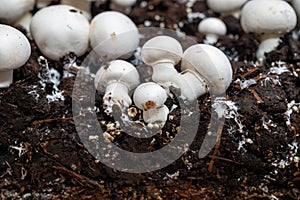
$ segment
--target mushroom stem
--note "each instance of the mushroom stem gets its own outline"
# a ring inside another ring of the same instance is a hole
[[[128,87],[124,84],[120,82],[114,82],[109,84],[108,84],[106,88],[105,94],[103,98],[104,100],[104,104],[108,106],[115,103],[121,108],[129,107],[130,104],[131,106],[132,101],[129,95],[128,94]]]
[[[143,118],[146,123],[163,122],[167,121],[167,117],[169,113],[169,110],[166,105],[162,105],[162,106],[143,111]]]
[[[218,36],[216,34],[212,34],[208,33],[210,34],[206,34],[205,38],[204,43],[209,44],[215,44],[218,40]]]
[[[0,88],[5,88],[9,87],[13,80],[13,70],[8,70],[10,71],[1,71],[0,74]]]
[[[279,35],[275,34],[271,34],[273,35],[263,36],[261,36],[260,39],[261,42],[260,43],[257,50],[256,55],[259,60],[263,60],[265,58],[264,54],[267,53],[268,53],[275,49],[279,45],[280,39]]]
[[[174,67],[174,64],[169,62],[161,62],[152,66],[153,71],[152,76],[152,80],[157,83],[166,87],[168,87],[172,85],[175,87],[179,87],[178,86],[174,86],[172,82],[173,77],[177,76],[178,72],[177,71]]]
[[[208,88],[207,84],[201,76],[197,73],[191,70],[187,70],[181,74],[178,74],[174,80],[174,81],[181,91],[181,98],[187,99],[188,101],[192,101],[198,99],[196,98],[206,93]]]

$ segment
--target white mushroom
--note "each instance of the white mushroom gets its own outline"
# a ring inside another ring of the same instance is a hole
[[[219,36],[222,35],[226,35],[227,29],[226,25],[221,19],[213,17],[208,17],[210,18],[206,18],[201,21],[198,26],[198,31],[206,35],[206,37],[204,41],[204,43],[209,44],[213,44],[217,42]]]
[[[153,70],[152,77],[153,81],[167,87],[171,86],[173,82],[172,80],[178,73],[174,66],[179,63],[182,57],[183,51],[180,43],[175,39],[171,37],[167,36],[156,36],[145,43],[142,48],[141,53],[141,57],[143,62],[151,66]]]
[[[120,58],[125,59],[130,57],[139,45],[139,32],[136,25],[134,23],[129,17],[119,12],[113,11],[107,11],[99,14],[94,17],[91,22],[90,37],[91,45],[99,56],[108,58],[109,59],[115,59]]]
[[[293,7],[298,17],[298,25],[300,21],[300,0],[290,0]]]
[[[232,79],[232,70],[231,65],[226,55],[222,51],[215,47],[211,45],[203,44],[197,44],[191,46],[184,51],[181,66],[183,72],[181,76],[177,76],[176,83],[181,90],[181,95],[189,101],[193,101],[198,97],[209,91],[211,94],[220,95],[224,94],[226,90],[230,84]]]
[[[248,0],[207,0],[207,6],[213,11],[221,14],[222,15],[231,15],[237,18],[239,18],[240,12],[240,10],[242,7],[247,1]]]
[[[107,69],[103,66],[98,70],[96,74],[94,83],[96,89],[105,88],[105,93],[103,98],[105,106],[110,107],[111,105],[116,104],[123,110],[131,105],[132,101],[129,95],[129,91],[135,88],[139,83],[139,75],[135,67],[131,63],[121,60],[114,60],[109,62]]]
[[[10,26],[0,24],[0,88],[9,87],[12,82],[13,78],[13,70],[22,66],[26,63],[30,56],[31,52],[31,47],[29,42],[25,35],[18,30]]]
[[[61,4],[69,5],[81,10],[82,12],[83,10],[83,15],[89,20],[91,20],[92,17],[91,12],[91,5],[92,1],[90,0],[61,0],[60,3]]]
[[[136,2],[136,0],[111,0],[110,8],[113,10],[126,13],[126,14],[130,13],[131,9],[131,8]]]
[[[35,0],[1,0],[0,13],[0,22],[9,23],[7,24],[12,24],[15,22],[27,12],[33,9],[35,2]]]
[[[136,88],[134,93],[133,96],[133,100],[135,104],[138,108],[143,110],[143,120],[147,123],[161,122],[163,123],[167,120],[168,112],[169,114],[169,109],[164,104],[167,98],[167,94],[165,90],[159,85],[153,82],[148,82],[140,85]]]
[[[36,8],[40,9],[44,7],[46,7],[51,4],[52,0],[36,0]]]
[[[87,19],[83,16],[82,12],[75,8],[71,6],[65,5],[56,5],[43,8],[36,13],[32,18],[30,26],[30,31],[32,36],[41,52],[47,57],[53,60],[58,60],[72,52],[73,53],[78,56],[83,55],[86,51],[88,47],[89,41],[89,23]]]
[[[297,23],[297,17],[295,12],[291,5],[285,1],[281,0],[252,0],[246,3],[241,12],[241,23],[243,30],[247,33],[253,32],[258,36],[261,42],[256,53],[258,60],[262,61],[264,58],[264,53],[267,53],[275,49],[278,45],[280,41],[280,36],[294,29]]]
[[[27,36],[31,37],[30,30],[30,24],[32,17],[32,16],[31,12],[28,12],[26,13],[14,23],[14,26],[20,26],[24,28],[27,32]]]

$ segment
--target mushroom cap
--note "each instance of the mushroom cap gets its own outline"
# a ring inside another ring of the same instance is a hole
[[[201,21],[198,26],[198,31],[201,33],[208,34],[225,35],[226,35],[227,29],[226,25],[221,19],[213,17],[208,17],[210,18],[206,18]]]
[[[109,84],[113,82],[121,82],[126,85],[129,90],[130,90],[136,87],[139,83],[139,75],[136,68],[130,63],[126,61],[122,60],[112,60],[114,61],[110,61],[107,68],[103,67],[100,68],[97,72],[95,76],[95,82],[94,80],[95,87],[96,89],[99,85],[99,84],[105,87]]]
[[[35,0],[1,0],[0,13],[0,21],[11,24],[18,20],[23,15],[27,12],[34,8]]]
[[[295,12],[291,5],[285,1],[281,0],[252,0],[244,4],[246,5],[242,8],[241,15],[241,24],[244,31],[248,33],[252,32],[256,34],[283,34],[290,31],[295,28],[297,21],[297,17]]]
[[[60,3],[60,4],[69,5],[81,10],[82,12],[83,10],[83,14],[89,21],[91,18],[91,5],[92,1],[88,0],[61,0]]]
[[[222,51],[215,47],[211,45],[205,44],[197,44],[191,46],[183,52],[183,57],[181,66],[182,70],[190,70],[195,72],[205,79],[209,84],[209,89],[211,93],[216,94],[220,94],[224,93],[230,84],[232,79],[232,68],[230,62],[227,57]]]
[[[129,58],[139,45],[139,33],[137,27],[131,19],[127,16],[119,12],[115,11],[106,11],[97,15],[92,19],[90,29],[90,37],[91,45],[94,49],[97,54],[101,56],[105,56],[113,59],[117,59],[118,57],[125,58]]]
[[[241,8],[247,1],[248,0],[207,0],[207,5],[212,11],[220,13],[225,13],[234,11]]]
[[[30,31],[32,36],[41,52],[47,57],[54,60],[58,60],[64,56],[72,52],[78,56],[83,55],[86,51],[88,47],[89,41],[89,23],[80,10],[68,5],[54,5],[43,8],[36,13],[32,18],[30,25]]]
[[[120,6],[125,7],[133,6],[136,2],[136,0],[111,0],[112,2]]]
[[[4,25],[0,24],[0,71],[7,71],[15,69],[20,67],[26,63],[29,58],[31,54],[31,47],[29,42],[25,35],[18,30],[8,25]]]
[[[143,83],[138,86],[135,90],[134,94],[133,95],[133,100],[136,106],[141,109],[145,111],[150,109],[157,108],[163,105],[168,97],[166,92],[161,86],[156,83],[152,82],[146,82],[148,83]]]
[[[174,65],[178,63],[179,63],[182,57],[183,51],[181,44],[175,39],[169,36],[157,36],[147,41],[143,46],[141,52],[141,57],[144,63],[145,63],[152,66],[158,63],[166,62],[171,63]]]
[[[300,22],[300,0],[291,0],[291,3],[298,17],[298,23],[300,23],[299,20]]]

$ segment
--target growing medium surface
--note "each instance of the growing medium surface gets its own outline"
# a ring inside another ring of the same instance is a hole
[[[295,32],[284,35],[278,48],[266,55],[266,61],[260,66],[255,64],[255,53],[258,43],[253,35],[243,33],[238,21],[232,17],[222,17],[231,35],[221,36],[217,45],[231,60],[234,74],[233,81],[227,92],[226,106],[228,111],[218,151],[212,151],[206,158],[199,159],[198,152],[210,119],[211,112],[209,94],[198,98],[200,114],[198,133],[189,150],[175,162],[164,168],[153,172],[138,174],[124,173],[113,170],[94,159],[81,142],[75,128],[72,112],[72,98],[80,98],[71,95],[75,76],[63,78],[57,88],[49,81],[51,75],[47,74],[46,66],[54,68],[61,73],[68,60],[53,62],[40,59],[41,54],[32,40],[31,44],[33,53],[27,64],[14,72],[14,83],[8,88],[0,90],[0,198],[25,199],[205,199],[298,199],[300,195],[299,143],[300,107],[300,43]],[[150,0],[146,5],[139,0],[128,16],[140,27],[162,27],[183,32],[201,43],[205,36],[197,32],[197,25],[204,16],[218,16],[209,11],[203,1],[196,1],[191,12],[187,12],[187,4],[174,1]],[[131,137],[118,129],[118,124],[123,122],[107,115],[101,105],[102,101],[101,96],[97,95],[95,104],[98,119],[109,140],[125,149],[135,152],[145,152],[157,150],[170,142],[180,127],[180,111],[176,108],[172,110],[164,127],[157,135],[150,139],[143,139]],[[128,115],[137,120],[141,113],[135,113],[136,107],[131,106]],[[138,70],[142,77],[150,76],[145,66],[139,66]],[[168,98],[166,105],[170,108],[178,103],[176,99]],[[109,9],[107,4],[94,9],[94,13]],[[76,59],[79,66],[86,55]],[[114,112],[119,112],[118,108],[113,107]],[[183,130],[188,134],[189,130]]]

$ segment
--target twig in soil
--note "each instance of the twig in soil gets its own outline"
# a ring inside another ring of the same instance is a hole
[[[44,123],[50,123],[54,121],[64,121],[73,120],[73,118],[53,118],[55,119],[50,119],[38,120],[31,123],[34,125],[36,125]]]
[[[66,168],[62,166],[54,166],[56,165],[52,166],[52,168],[58,170],[67,175],[71,176],[75,178],[81,183],[84,185],[88,186],[92,188],[93,188],[92,186],[100,188],[102,186],[96,181],[88,178],[88,177],[81,175]]]
[[[264,102],[260,96],[258,94],[253,88],[248,88],[248,92],[249,90],[253,95],[255,99],[256,99],[258,103],[263,103]]]
[[[245,73],[241,75],[241,78],[244,78],[259,70],[259,68],[257,67],[254,68]]]
[[[216,158],[216,156],[219,150],[221,142],[221,138],[223,126],[219,126],[218,129],[217,134],[216,132],[217,136],[217,139],[213,154],[209,163],[208,170],[210,172],[214,171],[213,170],[213,166]]]
[[[241,164],[233,160],[221,157],[210,155],[208,157],[216,159],[225,161],[240,165],[241,165]]]

